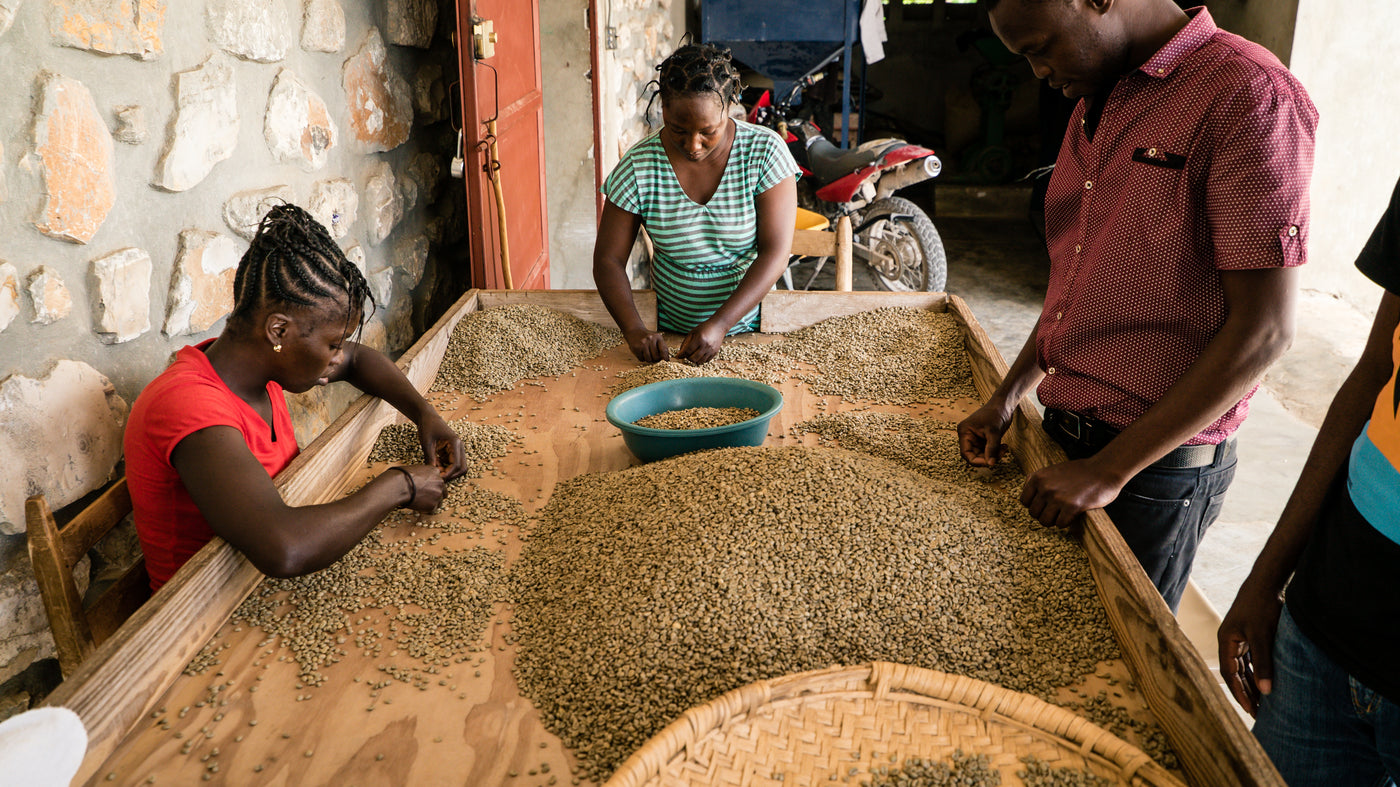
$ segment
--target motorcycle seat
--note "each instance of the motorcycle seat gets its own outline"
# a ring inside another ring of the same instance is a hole
[[[824,137],[817,137],[811,143],[807,150],[809,164],[817,180],[823,185],[831,183],[879,160],[887,150],[908,144],[898,140],[887,140],[884,144],[843,151]]]

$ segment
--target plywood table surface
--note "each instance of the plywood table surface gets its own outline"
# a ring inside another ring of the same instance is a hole
[[[213,638],[218,663],[201,674],[181,676],[94,775],[93,784],[444,785],[570,785],[572,755],[542,725],[532,705],[520,696],[512,674],[515,646],[510,640],[509,608],[499,603],[485,634],[486,650],[429,676],[423,689],[398,681],[377,690],[371,686],[388,678],[380,667],[421,668],[424,664],[397,653],[389,640],[377,654],[367,655],[352,643],[341,645],[348,655],[321,670],[327,679],[320,687],[301,686],[291,653],[254,627],[225,624]],[[481,404],[455,393],[430,395],[445,417],[504,426],[522,438],[476,483],[518,498],[532,515],[543,506],[555,483],[583,473],[620,470],[637,463],[602,414],[618,372],[639,366],[622,345],[560,377],[525,381]],[[768,446],[816,442],[815,434],[799,440],[786,435],[791,426],[821,413],[865,407],[863,403],[812,395],[796,380],[781,383],[786,405],[770,426]],[[486,527],[481,535],[444,536],[438,546],[460,547],[476,543],[505,552],[507,562],[517,559],[523,542],[517,529]],[[972,400],[935,402],[912,408],[878,406],[874,409],[954,421],[976,406]],[[1105,665],[1080,690],[1090,694],[1132,680],[1122,663]],[[386,538],[421,538],[434,531],[402,525],[385,530]],[[1131,694],[1121,701],[1141,718],[1151,718],[1140,698]]]
[[[424,666],[394,653],[390,641],[377,653],[342,644],[347,656],[323,669],[324,685],[303,688],[289,652],[251,627],[222,623],[261,577],[236,551],[216,538],[45,701],[75,710],[89,728],[90,744],[79,778],[89,784],[571,785],[570,757],[513,684],[509,609],[499,604],[484,636],[489,648],[439,673],[385,685],[383,668]],[[1171,738],[1194,785],[1282,785],[1277,774],[1223,696],[1105,515],[1095,510],[1084,517],[1084,547],[1124,661],[1102,664],[1083,685],[1063,689],[1062,698],[1105,696],[1140,720],[1157,719]],[[602,413],[617,372],[639,366],[621,346],[557,379],[527,381],[481,405],[454,395],[433,395],[446,416],[506,426],[522,437],[480,485],[518,498],[529,512],[539,510],[557,482],[586,472],[618,470],[635,463]],[[771,292],[763,301],[763,330],[780,334],[831,317],[884,306],[906,306],[954,313],[963,326],[974,383],[985,397],[1007,372],[1005,364],[962,300],[943,294]],[[299,505],[332,500],[373,472],[359,464],[391,409],[362,397],[276,480],[285,498]],[[505,303],[538,303],[599,322],[609,322],[595,291],[524,292],[472,290],[398,361],[415,385],[426,390],[454,325],[465,314]],[[787,428],[822,412],[865,408],[865,404],[812,396],[795,380],[782,383],[787,405],[770,427],[769,445],[795,444]],[[1063,462],[1063,456],[1039,428],[1039,415],[1023,403],[1007,436],[1023,469]],[[481,544],[513,562],[521,552],[521,534],[488,526],[477,535],[445,535],[436,548]],[[977,404],[967,400],[874,409],[954,421]],[[220,663],[202,674],[177,676],[180,667],[208,641]],[[423,538],[426,533],[403,526],[382,531],[387,539]],[[647,320],[655,314],[654,296],[643,290],[633,294]]]

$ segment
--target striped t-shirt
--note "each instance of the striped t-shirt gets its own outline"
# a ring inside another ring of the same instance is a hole
[[[696,204],[685,194],[665,153],[658,130],[630,148],[600,188],[612,205],[640,217],[654,244],[653,285],[658,299],[658,329],[687,334],[721,307],[737,287],[758,253],[755,197],[800,171],[778,134],[766,128],[734,120],[736,129],[728,160],[715,193],[705,205]],[[757,307],[730,329],[730,333],[755,330],[759,322]]]

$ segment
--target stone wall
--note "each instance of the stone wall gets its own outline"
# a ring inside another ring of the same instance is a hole
[[[365,342],[397,354],[436,316],[420,305],[445,288],[465,289],[463,194],[444,178],[453,143],[443,76],[457,73],[449,35],[456,19],[452,0],[13,0],[0,3],[0,68],[10,88],[0,94],[0,381],[0,621],[0,694],[36,661],[52,657],[52,644],[25,552],[23,500],[44,492],[55,509],[77,500],[109,480],[119,459],[120,433],[130,402],[179,347],[217,335],[230,308],[232,274],[265,207],[281,199],[301,204],[317,215],[368,276],[381,307],[364,335]],[[347,405],[355,393],[343,385],[295,398],[291,405],[303,445]],[[127,554],[103,554],[100,564],[131,558],[130,533],[117,536]]]

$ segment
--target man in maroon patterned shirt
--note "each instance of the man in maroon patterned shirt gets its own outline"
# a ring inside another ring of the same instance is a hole
[[[1316,110],[1295,78],[1266,49],[1217,28],[1205,8],[1183,11],[1171,0],[988,0],[993,30],[1011,50],[1026,57],[1038,77],[1079,101],[1063,141],[1046,198],[1046,229],[1051,268],[1046,300],[1037,326],[992,399],[958,426],[962,454],[975,466],[992,466],[1001,455],[1001,440],[1017,403],[1035,386],[1046,411],[1046,429],[1065,449],[1071,461],[1040,470],[1027,480],[1020,499],[1041,523],[1064,527],[1085,510],[1104,506],[1172,610],[1177,609],[1200,537],[1218,515],[1235,467],[1234,438],[1261,375],[1292,343],[1297,267],[1305,261]]]

